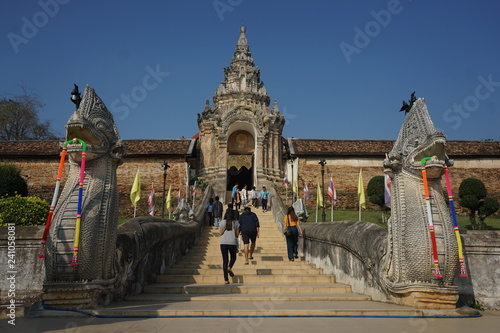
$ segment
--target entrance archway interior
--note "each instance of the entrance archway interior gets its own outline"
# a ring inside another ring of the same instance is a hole
[[[253,136],[248,131],[242,130],[238,130],[229,135],[227,148],[228,152],[227,169],[227,175],[226,190],[230,192],[236,183],[241,190],[245,184],[249,190],[254,183],[253,175],[255,171],[253,167],[254,163],[255,141]]]
[[[244,166],[237,170],[235,166],[231,166],[227,171],[227,186],[226,190],[231,191],[233,186],[238,183],[240,190],[245,185],[247,185],[247,188],[250,189],[253,183],[253,168],[248,169]]]

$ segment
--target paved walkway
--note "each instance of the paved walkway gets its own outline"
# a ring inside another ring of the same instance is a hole
[[[349,318],[198,318],[167,318],[133,319],[129,318],[109,319],[90,317],[24,318],[17,318],[15,326],[8,324],[7,320],[0,320],[0,333],[21,332],[26,333],[43,332],[66,333],[96,333],[103,332],[110,333],[114,332],[121,333],[138,332],[142,333],[165,332],[235,333],[280,332],[312,332],[316,333],[327,332],[421,333],[494,332],[498,332],[500,325],[500,311],[488,311],[483,313],[483,317],[473,318]]]

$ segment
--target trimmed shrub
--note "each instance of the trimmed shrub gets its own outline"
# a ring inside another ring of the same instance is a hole
[[[29,197],[13,196],[0,199],[0,226],[10,223],[14,223],[17,225],[22,226],[43,225],[45,224],[50,207],[46,202],[39,198],[35,197]]]
[[[486,217],[496,212],[500,207],[498,200],[487,196],[487,191],[484,183],[480,180],[473,178],[469,178],[464,180],[463,180],[459,188],[460,205],[469,209],[469,218],[473,230],[483,230],[487,229],[485,222]],[[477,215],[479,217],[479,221],[475,220]]]

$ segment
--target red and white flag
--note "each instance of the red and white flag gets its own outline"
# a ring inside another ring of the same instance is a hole
[[[155,194],[154,185],[152,182],[152,188],[150,194],[148,198],[148,207],[149,205],[148,211],[149,215],[154,216],[155,214]]]
[[[192,192],[193,198],[196,194],[196,191],[197,181],[195,181],[193,187]]]
[[[282,183],[283,181],[283,186],[286,188],[288,188],[288,184],[290,184],[288,182],[287,175],[285,172],[283,180]]]
[[[333,179],[333,176],[331,176],[330,181],[328,187],[327,193],[331,198],[333,206],[337,201],[337,195]]]
[[[303,192],[304,190],[304,195],[305,199],[310,199],[311,197],[310,191],[309,191],[308,187],[307,182],[304,182],[304,187]]]

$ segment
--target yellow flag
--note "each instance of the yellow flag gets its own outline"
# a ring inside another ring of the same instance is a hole
[[[359,177],[358,182],[358,196],[359,204],[361,207],[366,209],[366,203],[364,190],[363,183],[362,174],[362,170],[360,169]]]
[[[319,207],[323,207],[323,197],[322,190],[318,181],[317,192],[317,204]]]
[[[170,184],[166,200],[166,206],[168,211],[170,212],[171,208],[171,186]]]
[[[134,182],[131,190],[130,197],[133,206],[136,206],[138,201],[140,200],[141,189],[140,188],[140,176],[139,169],[138,169],[136,174]]]

